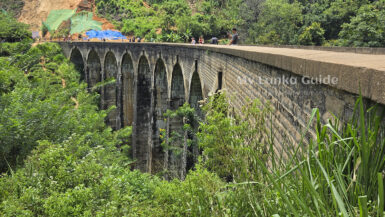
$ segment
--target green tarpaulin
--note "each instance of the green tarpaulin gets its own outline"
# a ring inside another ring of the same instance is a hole
[[[43,23],[47,28],[50,33],[52,33],[56,31],[62,23],[62,22],[67,20],[69,19],[75,14],[76,10],[64,9],[62,10],[52,10],[49,14],[47,19],[46,22]]]
[[[81,33],[90,30],[102,30],[102,23],[94,20],[92,19],[93,17],[93,13],[91,12],[81,12],[76,14],[71,17],[71,29],[70,34],[79,33]]]

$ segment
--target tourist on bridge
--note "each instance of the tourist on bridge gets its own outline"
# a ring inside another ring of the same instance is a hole
[[[196,41],[194,37],[192,37],[192,39],[191,44],[195,45],[196,43]]]
[[[200,36],[199,40],[199,44],[204,44],[204,40],[203,36]]]
[[[229,45],[238,45],[238,35],[237,30],[238,29],[234,28],[232,30],[233,35],[232,33],[231,39]]]

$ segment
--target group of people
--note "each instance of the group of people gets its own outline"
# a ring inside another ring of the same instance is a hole
[[[128,39],[129,42],[141,42],[142,40],[142,38],[141,37],[137,37],[133,36],[133,37]]]
[[[229,38],[230,40],[228,45],[238,45],[239,39],[239,38],[236,27],[232,29],[232,34],[229,34]],[[216,38],[215,36],[211,38],[210,43],[210,44],[214,44],[218,45],[219,42],[217,36]],[[200,36],[198,42],[198,44],[204,44],[204,40],[203,36]],[[192,37],[191,44],[195,45],[197,42],[194,37]]]
[[[232,34],[229,34],[229,38],[230,40],[228,44],[229,45],[238,45],[239,41],[239,38],[236,27],[232,29]],[[205,42],[203,36],[200,36],[197,43],[196,39],[193,37],[192,36],[191,44],[195,45],[196,44],[204,44]],[[133,36],[133,37],[128,39],[128,42],[141,42],[142,40],[142,38]],[[210,44],[214,44],[218,45],[219,43],[219,42],[218,38],[214,36],[214,37],[211,38],[210,43]],[[63,37],[63,41],[71,41],[71,35],[67,36],[69,37]],[[79,33],[78,39],[81,40],[82,38],[82,37]],[[83,38],[83,40],[87,40],[87,38]],[[107,41],[104,39],[102,39],[102,41]],[[151,41],[153,41],[152,39]],[[89,39],[88,40],[89,42]],[[123,42],[123,39],[122,40]]]

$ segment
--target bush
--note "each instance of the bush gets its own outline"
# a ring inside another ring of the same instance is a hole
[[[298,31],[303,18],[301,13],[302,7],[298,2],[290,3],[286,0],[267,0],[264,4],[263,2],[261,13],[257,22],[250,30],[250,35],[254,35],[254,43],[263,44],[295,44]]]
[[[21,41],[24,39],[31,38],[32,36],[28,29],[28,25],[26,24],[21,23],[17,22],[14,18],[4,13],[0,13],[0,26],[2,27],[0,30],[0,41],[13,42],[17,41]]]
[[[358,11],[357,15],[351,18],[350,23],[346,23],[342,25],[342,30],[339,35],[341,39],[341,45],[345,46],[366,47],[381,47],[385,46],[385,27],[383,24],[385,21],[385,5],[383,1],[379,1],[374,5],[363,5]]]
[[[324,37],[324,33],[325,33],[324,29],[322,28],[320,23],[314,22],[311,26],[307,27],[303,33],[299,36],[299,43],[302,45],[314,45],[319,46],[323,44],[325,39]]]
[[[24,39],[22,42],[8,43],[7,42],[3,43],[0,44],[0,56],[11,56],[19,54],[24,54],[30,49],[32,41],[32,39]]]

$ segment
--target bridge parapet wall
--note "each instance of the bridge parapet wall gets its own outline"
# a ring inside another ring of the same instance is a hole
[[[101,64],[101,76],[104,80],[105,57],[108,52],[112,52],[116,56],[118,66],[117,85],[121,85],[121,77],[122,59],[125,54],[129,54],[133,64],[133,93],[127,93],[120,91],[119,97],[127,94],[132,94],[133,102],[133,127],[137,125],[138,102],[140,102],[138,84],[139,59],[144,56],[148,61],[150,74],[148,84],[151,91],[163,89],[156,86],[160,82],[155,81],[156,65],[158,61],[162,60],[167,79],[167,104],[162,107],[170,107],[173,71],[176,65],[179,65],[183,75],[184,96],[186,101],[190,101],[191,87],[201,87],[202,97],[207,97],[219,89],[225,89],[233,100],[232,104],[237,111],[251,100],[258,98],[262,103],[270,103],[274,109],[273,126],[278,152],[284,142],[296,143],[300,140],[302,131],[309,120],[313,108],[319,108],[323,121],[331,119],[333,114],[346,120],[352,115],[356,98],[361,93],[368,104],[385,104],[385,55],[381,54],[376,55],[353,53],[342,53],[340,48],[337,52],[328,51],[248,46],[226,46],[142,43],[76,42],[71,43],[59,43],[69,58],[74,49],[78,49],[82,54],[85,65],[85,71],[87,72],[88,55],[93,49],[99,55]],[[150,108],[147,112],[150,117],[163,106],[156,105],[156,96],[152,96]],[[155,126],[159,117],[152,117],[148,128]],[[124,116],[124,106],[118,104],[119,111],[117,115]],[[149,135],[148,146],[152,145],[151,140],[156,138],[153,131]],[[314,137],[314,132],[310,131],[305,137],[309,138]],[[199,79],[192,79],[195,71],[199,74]],[[192,81],[200,81],[199,85],[192,85]],[[134,130],[134,137],[141,135]],[[149,149],[146,155],[152,157]],[[91,77],[86,72],[85,79]],[[116,123],[118,128],[122,123]]]

